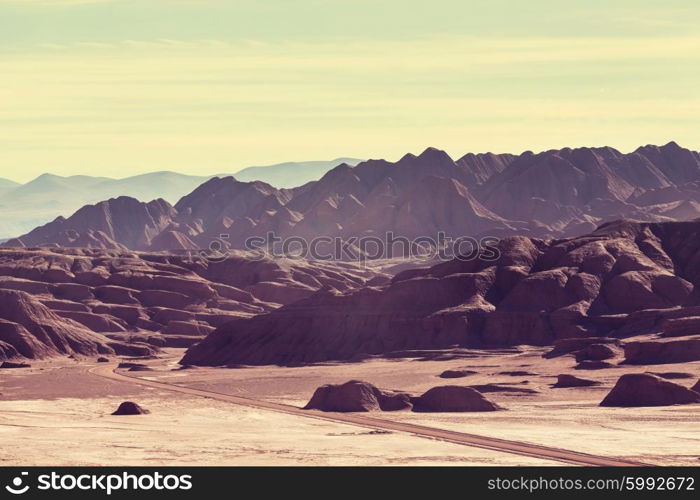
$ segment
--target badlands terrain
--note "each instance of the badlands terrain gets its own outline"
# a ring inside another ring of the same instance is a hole
[[[5,243],[0,250],[0,430],[2,464],[200,464],[310,464],[697,465],[700,400],[700,228],[697,209],[700,155],[672,143],[623,154],[609,148],[581,148],[515,155],[468,155],[456,161],[435,148],[393,163],[380,160],[337,166],[318,180],[291,189],[226,177],[209,179],[173,205],[164,200],[142,201],[124,196],[89,205]],[[409,238],[442,231],[451,236],[498,235],[496,248],[470,256],[429,262],[409,256],[348,261],[280,258],[244,250],[244,239],[272,232],[281,236],[364,236],[390,230]],[[112,414],[119,408],[135,415]]]
[[[589,236],[554,242],[515,237],[502,240],[499,261],[452,261],[425,268],[413,265],[397,273],[388,265],[250,259],[243,252],[215,262],[170,254],[81,249],[6,249],[1,251],[0,355],[10,363],[0,370],[0,431],[5,445],[1,458],[5,464],[489,464],[517,465],[637,463],[695,465],[700,395],[700,310],[696,304],[698,223],[647,224],[621,221],[603,227]],[[336,402],[312,397],[320,386],[360,380],[360,392],[337,392]],[[454,386],[466,393],[439,399],[427,408],[423,394],[442,386]],[[131,416],[111,415],[123,401],[134,401],[151,413]],[[405,402],[396,408],[380,404],[370,394],[374,387]],[[342,416],[368,413],[380,421],[345,421]],[[642,381],[624,381],[629,374],[645,374]],[[265,402],[284,405],[267,409]]]

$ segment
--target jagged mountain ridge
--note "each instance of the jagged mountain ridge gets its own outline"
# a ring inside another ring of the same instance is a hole
[[[128,196],[143,201],[162,198],[173,204],[215,175],[187,175],[169,171],[157,171],[118,179],[86,175],[61,176],[46,173],[24,184],[0,178],[0,238],[7,239],[24,233],[59,216],[67,217],[83,206],[122,196]],[[236,178],[242,181],[260,180],[281,187],[299,185],[320,178],[324,173],[343,162],[347,162],[354,165],[361,160],[350,158],[339,158],[328,161],[290,162],[266,166],[246,168],[235,173]]]
[[[700,202],[697,189],[700,184],[700,155],[672,142],[663,146],[645,146],[625,155],[610,147],[551,150],[538,153],[526,152],[520,155],[468,154],[455,161],[447,153],[430,147],[418,156],[409,153],[396,162],[369,160],[353,166],[342,164],[327,172],[321,179],[290,189],[281,189],[260,181],[241,182],[231,177],[211,178],[173,205],[158,199],[155,217],[152,205],[120,198],[82,209],[67,219],[57,220],[9,242],[4,246],[84,246],[144,250],[173,250],[203,248],[223,236],[223,245],[242,249],[247,238],[274,233],[281,237],[339,236],[345,238],[382,234],[391,231],[405,237],[436,236],[439,231],[453,237],[525,235],[535,237],[564,237],[591,231],[604,222],[622,217],[648,222],[687,220],[700,216]],[[120,228],[120,222],[133,225],[138,227]],[[123,216],[122,211],[139,216]]]

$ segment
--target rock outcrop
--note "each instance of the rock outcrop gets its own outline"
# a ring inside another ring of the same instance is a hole
[[[358,412],[381,411],[394,411],[410,409],[421,412],[477,412],[502,410],[503,408],[487,399],[478,391],[470,387],[456,386],[440,386],[430,389],[420,396],[415,397],[405,392],[382,390],[366,382],[352,380],[342,384],[330,384],[319,387],[314,393],[311,399],[304,409],[312,409],[331,412]]]
[[[0,359],[17,358],[39,359],[55,355],[88,355],[123,353],[129,348],[121,343],[113,341],[84,327],[78,323],[58,315],[25,292],[0,289]],[[157,350],[144,346],[140,346],[152,354]]]
[[[505,409],[489,400],[485,397],[477,390],[469,387],[448,385],[444,386],[433,387],[420,396],[413,399],[414,411],[425,412],[486,412],[502,410]]]
[[[597,370],[616,367],[617,366],[607,361],[591,360],[581,360],[574,368],[578,370]]]
[[[680,379],[687,379],[694,378],[693,374],[685,372],[648,372],[654,375],[667,379],[671,380]]]
[[[526,387],[518,387],[511,385],[500,383],[488,383],[486,384],[480,384],[470,385],[466,387],[474,389],[483,394],[488,393],[510,393],[533,394],[539,393],[537,390]]]
[[[554,341],[552,349],[542,356],[546,358],[553,358],[567,354],[576,354],[580,352],[585,352],[590,345],[598,345],[613,346],[620,345],[620,340],[615,338],[597,337],[572,337],[574,338],[560,339]]]
[[[637,374],[627,374],[620,377],[615,386],[600,404],[602,406],[634,407],[649,406],[664,406],[682,404],[700,403],[700,393],[646,372]]]
[[[585,387],[598,385],[601,383],[596,381],[588,379],[581,378],[573,375],[567,374],[561,374],[557,376],[557,381],[552,387],[558,388]]]
[[[22,363],[6,361],[4,361],[0,363],[0,369],[10,369],[29,368],[32,366],[31,365],[27,363]]]
[[[352,380],[345,383],[336,385],[331,384],[318,387],[304,409],[314,409],[329,412],[364,412],[381,410],[382,411],[394,411],[413,408],[408,393],[382,390],[366,382]]]
[[[617,354],[613,348],[605,344],[596,344],[590,344],[585,348],[575,353],[576,361],[582,361],[586,360],[595,361],[601,361],[610,359],[615,357]]]
[[[691,338],[681,339],[663,339],[655,340],[630,342],[625,345],[625,364],[656,364],[677,363],[700,360],[700,336],[696,336]]]
[[[439,376],[441,378],[461,378],[478,373],[478,372],[471,370],[467,370],[464,369],[460,370],[446,370],[442,372]]]
[[[94,355],[98,354],[151,355],[161,347],[189,347],[217,328],[233,320],[260,314],[278,307],[282,303],[309,296],[322,287],[348,291],[382,274],[350,264],[318,263],[252,258],[243,254],[235,254],[221,261],[193,260],[186,254],[135,253],[97,249],[0,249],[0,360],[18,357],[39,358],[62,354]],[[276,286],[275,303],[256,288],[264,282],[274,282]]]
[[[690,317],[670,318],[663,321],[661,328],[664,337],[675,337],[691,335],[700,335],[700,316],[688,316]]]
[[[125,401],[120,404],[117,410],[112,413],[112,415],[140,415],[149,414],[150,411],[142,407],[136,403],[129,401]]]

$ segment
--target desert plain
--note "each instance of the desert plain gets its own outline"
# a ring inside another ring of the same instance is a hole
[[[106,378],[97,374],[115,370],[121,374],[189,388],[303,407],[319,385],[357,379],[382,387],[418,393],[447,382],[460,385],[502,384],[507,390],[485,394],[505,411],[464,413],[371,412],[372,417],[480,435],[655,465],[697,465],[700,460],[698,405],[633,408],[608,408],[598,406],[622,373],[699,373],[700,362],[643,366],[619,366],[603,370],[574,370],[575,360],[570,356],[542,359],[548,348],[524,347],[461,354],[457,359],[427,360],[423,357],[367,360],[353,363],[324,363],[299,367],[180,368],[181,349],[167,349],[158,358],[140,362],[152,371],[132,371],[116,368],[121,359],[111,358],[109,363],[96,363],[94,359],[53,359],[32,363],[32,367],[4,370],[0,379],[0,465],[506,465],[568,465],[564,462],[420,437],[408,432],[390,431],[262,409]],[[600,385],[588,387],[552,388],[561,372],[598,381]],[[151,412],[145,415],[115,416],[110,415],[124,400],[132,400]],[[438,377],[444,370],[468,370],[476,373],[450,381]],[[690,387],[697,376],[674,380]]]

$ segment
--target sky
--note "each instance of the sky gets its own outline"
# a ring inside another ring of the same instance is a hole
[[[700,34],[696,25],[700,12],[698,0],[567,0],[489,0],[381,0],[0,0],[0,177],[25,182],[45,172],[61,175],[83,174],[122,177],[150,171],[169,170],[198,175],[234,172],[246,166],[341,157],[397,159],[404,154],[438,146],[456,158],[468,152],[516,152],[574,146],[610,145],[629,152],[641,144],[675,142],[700,150]]]

